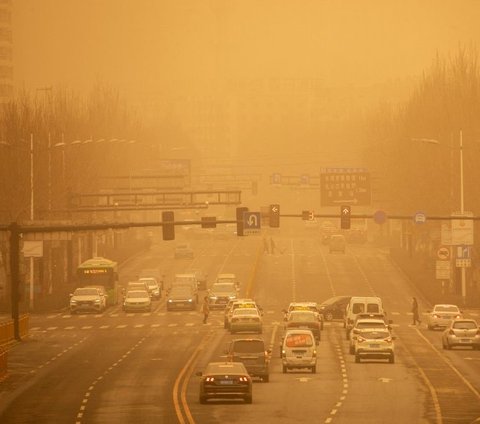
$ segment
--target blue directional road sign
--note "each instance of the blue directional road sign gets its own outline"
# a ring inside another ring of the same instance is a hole
[[[413,219],[415,224],[423,224],[425,223],[427,218],[425,213],[421,211],[419,211],[415,213]]]
[[[243,225],[244,233],[247,234],[252,234],[260,232],[261,226],[261,213],[259,212],[252,212],[248,211],[243,213]]]

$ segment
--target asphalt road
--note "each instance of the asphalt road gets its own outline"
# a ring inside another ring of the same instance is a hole
[[[283,228],[273,235],[278,250],[273,254],[265,254],[260,236],[212,238],[190,240],[195,252],[194,260],[173,260],[174,242],[159,242],[148,252],[133,259],[121,269],[121,283],[135,279],[142,268],[158,267],[164,271],[167,284],[174,273],[196,269],[205,270],[211,282],[218,272],[234,272],[242,282],[241,295],[254,297],[264,310],[264,330],[262,336],[272,351],[270,383],[254,382],[253,403],[248,405],[235,401],[213,401],[204,406],[198,403],[198,378],[195,373],[203,370],[208,362],[223,360],[225,344],[233,337],[223,327],[223,311],[212,312],[206,325],[198,309],[191,312],[166,312],[164,296],[150,313],[125,314],[119,307],[110,308],[102,314],[71,316],[66,310],[31,318],[31,338],[13,348],[9,355],[10,375],[0,386],[0,423],[178,423],[182,424],[245,423],[442,423],[471,423],[480,418],[480,352],[467,349],[442,350],[439,331],[428,331],[424,325],[411,326],[410,303],[412,295],[420,298],[420,312],[426,312],[429,307],[390,260],[387,251],[370,245],[348,245],[346,254],[330,253],[311,232]],[[295,370],[283,375],[279,353],[279,345],[283,329],[283,310],[292,301],[322,301],[335,295],[374,295],[382,297],[396,336],[396,362],[368,361],[357,364],[349,351],[342,322],[326,323],[318,349],[317,374]],[[476,311],[465,311],[465,315],[480,319]]]

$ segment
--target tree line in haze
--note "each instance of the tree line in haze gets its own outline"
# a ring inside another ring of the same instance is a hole
[[[447,215],[460,209],[460,138],[462,133],[463,145],[465,210],[480,211],[480,199],[477,195],[477,187],[480,176],[480,71],[476,49],[460,47],[452,57],[445,58],[437,55],[429,69],[425,71],[408,101],[399,107],[383,104],[372,114],[365,124],[366,160],[375,177],[374,202],[392,213],[412,214],[422,209],[429,215]]]

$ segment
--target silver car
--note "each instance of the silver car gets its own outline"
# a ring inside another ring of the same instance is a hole
[[[480,350],[480,329],[476,321],[472,319],[456,319],[450,322],[450,326],[442,333],[442,347],[445,349],[450,349],[455,346],[470,346],[474,349]]]
[[[74,293],[70,295],[70,300],[69,305],[70,313],[73,314],[80,312],[95,312],[99,313],[104,311],[106,307],[106,299],[100,292],[98,288],[92,287],[85,287],[83,288],[77,288]]]
[[[146,311],[150,312],[152,308],[152,303],[150,294],[145,290],[131,290],[126,293],[123,306],[123,310],[127,312],[130,311]]]
[[[445,327],[449,326],[452,320],[462,318],[462,313],[458,307],[458,306],[451,304],[436,304],[431,312],[429,311],[427,318],[427,327],[430,331],[438,327]]]
[[[366,330],[357,335],[355,342],[355,362],[360,363],[362,359],[388,359],[389,363],[394,363],[395,358],[394,347],[394,338],[388,330],[376,329],[369,330],[371,331]]]

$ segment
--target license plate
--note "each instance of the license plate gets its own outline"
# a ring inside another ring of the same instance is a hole
[[[461,339],[461,343],[469,343],[472,341],[469,339]]]
[[[377,348],[380,346],[377,344],[370,344],[369,347],[372,348]]]
[[[233,381],[231,380],[222,380],[221,379],[220,384],[225,385],[232,385],[233,383]]]
[[[184,306],[184,303],[177,303],[176,305],[180,307]]]

